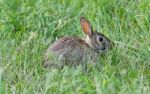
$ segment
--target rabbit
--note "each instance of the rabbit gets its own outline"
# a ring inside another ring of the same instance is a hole
[[[76,65],[88,63],[98,63],[99,61],[99,55],[100,55],[107,52],[107,51],[111,50],[113,46],[113,42],[111,41],[104,35],[103,34],[96,31],[93,31],[92,27],[90,23],[85,17],[81,17],[80,19],[81,27],[83,31],[86,36],[85,40],[82,39],[74,36],[67,37],[63,37],[54,42],[47,50],[44,59],[44,67],[62,67],[65,65]]]

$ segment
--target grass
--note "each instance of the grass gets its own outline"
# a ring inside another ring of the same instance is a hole
[[[92,94],[96,93],[101,94],[150,94],[150,0],[96,0],[50,0],[0,0],[0,94],[50,94],[57,93],[61,94],[63,93],[68,94],[72,93],[87,94]],[[90,20],[94,28],[100,31],[109,37],[116,44],[115,48],[111,51],[104,57],[100,57],[100,66],[96,67],[91,67],[89,66],[87,71],[83,71],[81,66],[74,68],[66,66],[61,70],[56,69],[52,70],[46,69],[42,67],[42,62],[44,54],[49,45],[55,40],[63,36],[82,36],[79,20],[80,16],[84,16]]]

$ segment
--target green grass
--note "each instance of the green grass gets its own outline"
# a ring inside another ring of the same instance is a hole
[[[149,94],[150,92],[150,0],[0,0],[0,93],[3,94],[51,94],[55,93],[60,94],[68,94],[72,93],[77,94],[96,94]],[[110,38],[116,44],[115,48],[111,51],[104,57],[100,57],[100,66],[94,67],[89,66],[87,71],[83,71],[81,65],[76,68],[66,66],[60,70],[55,69],[53,70],[46,69],[42,67],[42,63],[44,54],[49,45],[55,40],[60,37],[65,36],[71,36],[73,35],[82,37],[84,35],[81,31],[79,17],[84,16],[90,20],[94,28],[102,32]]]

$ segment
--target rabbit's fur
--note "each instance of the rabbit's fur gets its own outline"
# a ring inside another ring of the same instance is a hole
[[[99,55],[106,52],[112,48],[113,44],[107,37],[100,33],[95,31],[94,33],[93,31],[90,22],[83,17],[81,17],[80,20],[81,26],[86,36],[86,39],[84,40],[80,39],[82,38],[74,37],[65,37],[61,38],[56,41],[50,46],[46,52],[44,60],[44,66],[47,67],[61,67],[65,65],[73,65],[84,64],[89,62],[90,63],[97,63],[99,58]]]

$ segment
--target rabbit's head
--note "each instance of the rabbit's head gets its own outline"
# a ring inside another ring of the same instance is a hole
[[[113,45],[113,42],[109,40],[106,36],[101,33],[97,32],[96,30],[94,33],[91,25],[90,22],[83,17],[81,17],[80,20],[81,26],[83,30],[84,34],[85,32],[86,38],[85,40],[88,45],[97,52],[99,53],[106,52],[111,49],[112,49]]]

